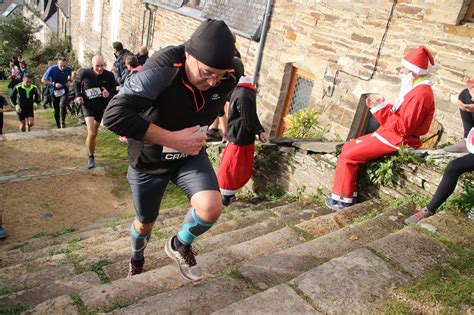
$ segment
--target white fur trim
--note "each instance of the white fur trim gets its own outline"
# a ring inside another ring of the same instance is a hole
[[[353,202],[353,198],[344,198],[333,193],[332,192],[331,197],[332,199],[337,201],[341,201],[347,203],[351,203]]]
[[[427,74],[428,72],[428,70],[427,69],[423,69],[413,64],[405,59],[402,59],[401,64],[403,66],[417,74]]]
[[[400,148],[392,144],[386,139],[384,138],[376,132],[375,131],[372,135],[372,137],[375,137],[384,144],[385,144],[397,150],[400,150]]]
[[[220,189],[221,194],[225,196],[229,196],[236,195],[234,194],[240,190],[234,190],[224,189]]]
[[[241,76],[239,80],[238,84],[253,84],[251,79],[247,76]]]
[[[373,114],[387,106],[389,104],[385,101],[376,105],[369,111]]]

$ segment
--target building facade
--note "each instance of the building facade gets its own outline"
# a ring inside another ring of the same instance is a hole
[[[420,45],[426,45],[434,54],[436,65],[431,72],[436,101],[436,118],[444,127],[443,140],[460,137],[462,133],[460,116],[455,101],[459,92],[464,88],[464,76],[474,75],[474,24],[472,19],[473,1],[461,0],[436,1],[432,0],[362,0],[349,2],[341,0],[256,0],[252,1],[186,0],[79,0],[70,2],[71,41],[81,63],[85,64],[95,52],[103,54],[110,68],[113,62],[112,42],[121,41],[125,47],[134,52],[143,44],[153,51],[165,46],[183,43],[204,18],[208,17],[224,19],[236,34],[237,44],[248,74],[257,79],[258,91],[258,109],[262,122],[272,136],[280,135],[284,128],[284,116],[306,107],[314,108],[321,113],[321,123],[343,139],[349,134],[363,98],[370,93],[382,94],[388,101],[394,101],[399,91],[398,67],[401,59],[406,53]]]

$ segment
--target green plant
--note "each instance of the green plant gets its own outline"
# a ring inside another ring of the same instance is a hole
[[[315,110],[311,108],[306,108],[285,117],[290,121],[290,128],[284,132],[284,136],[296,138],[314,138],[323,140],[328,132],[328,129],[323,127],[319,125],[318,121],[320,113]]]
[[[243,277],[242,275],[236,266],[230,266],[224,273],[224,275],[226,275],[236,279],[243,279]]]
[[[361,173],[363,174],[365,173],[368,181],[372,184],[376,186],[391,186],[395,183],[400,179],[404,178],[404,174],[400,166],[404,164],[410,163],[419,164],[422,160],[422,158],[418,156],[413,154],[409,151],[403,148],[398,151],[398,154],[383,158],[371,163],[366,166],[366,171]]]
[[[90,266],[89,270],[95,272],[99,277],[99,278],[103,284],[109,282],[109,280],[102,268],[105,266],[112,264],[112,263],[110,260],[106,259],[101,259]]]

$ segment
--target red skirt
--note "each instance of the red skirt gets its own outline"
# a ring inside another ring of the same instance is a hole
[[[235,145],[228,142],[223,152],[221,161],[217,177],[219,185],[222,195],[233,195],[248,182],[251,177],[253,168],[255,144],[243,145]]]

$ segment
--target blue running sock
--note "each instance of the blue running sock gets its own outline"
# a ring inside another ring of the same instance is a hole
[[[140,235],[136,230],[133,223],[132,223],[130,228],[131,240],[132,257],[135,261],[139,261],[143,259],[144,257],[144,251],[146,247],[151,236],[151,232],[145,235]]]
[[[209,223],[205,222],[197,216],[194,208],[190,208],[184,219],[183,225],[180,231],[178,232],[177,237],[180,242],[186,245],[191,245],[194,239],[198,236],[204,233],[212,227],[213,223]]]

